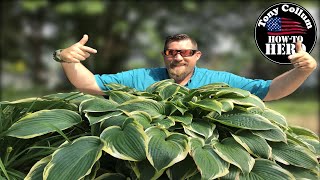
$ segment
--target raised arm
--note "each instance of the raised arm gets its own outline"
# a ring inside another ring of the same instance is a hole
[[[96,82],[93,73],[88,70],[81,62],[82,61],[86,60],[90,55],[90,53],[97,53],[97,50],[90,47],[86,46],[85,45],[88,40],[88,35],[84,35],[82,39],[78,42],[67,48],[62,50],[59,55],[61,60],[64,61],[61,64],[66,75],[70,82],[80,91],[86,93],[103,95],[104,94],[99,87]]]
[[[308,53],[302,50],[301,43],[302,42],[297,42],[296,45],[296,49],[297,53],[289,56],[288,58],[289,58],[294,67],[294,68],[284,73],[273,79],[268,92],[266,96],[263,100],[265,101],[269,101],[279,99],[288,95],[292,93],[301,86],[301,85],[317,67],[317,63],[315,59]]]

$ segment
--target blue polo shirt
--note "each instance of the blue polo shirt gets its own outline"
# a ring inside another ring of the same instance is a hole
[[[211,70],[208,69],[195,67],[194,73],[189,81],[185,86],[190,89],[198,88],[205,85],[213,83],[219,83],[221,82],[229,84],[231,87],[243,89],[248,91],[262,99],[265,97],[269,89],[270,83],[271,85],[271,80],[251,79],[245,78],[228,72]],[[109,90],[103,85],[110,83],[116,83],[124,85],[130,87],[134,88],[140,91],[144,91],[148,87],[154,83],[162,80],[169,79],[169,76],[167,72],[166,68],[141,68],[118,73],[116,74],[111,74],[95,75],[95,79],[99,87],[103,90]]]

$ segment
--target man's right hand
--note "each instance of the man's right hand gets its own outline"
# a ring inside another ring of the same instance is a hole
[[[88,35],[85,34],[82,39],[78,42],[67,48],[62,50],[60,54],[60,58],[64,61],[66,62],[77,63],[86,59],[90,56],[90,53],[97,53],[97,50],[90,47],[86,46],[85,45],[88,40]]]

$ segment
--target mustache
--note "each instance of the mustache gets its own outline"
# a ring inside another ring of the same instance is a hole
[[[183,66],[187,64],[185,63],[175,63],[171,62],[170,65],[171,66]]]

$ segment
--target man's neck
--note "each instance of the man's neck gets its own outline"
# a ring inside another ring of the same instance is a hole
[[[188,75],[182,80],[176,80],[175,78],[175,81],[176,83],[181,85],[184,86],[188,83],[192,76],[194,72],[194,71]]]

